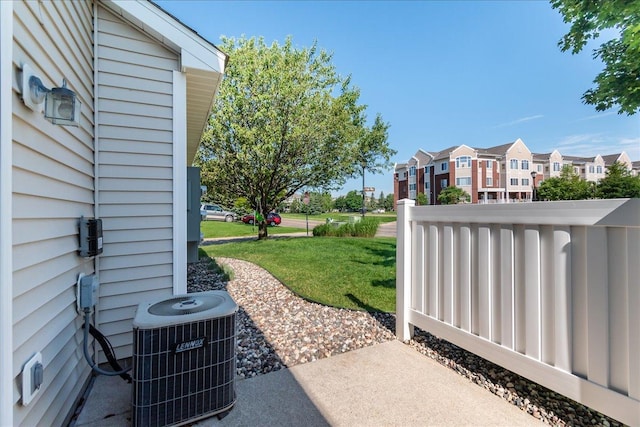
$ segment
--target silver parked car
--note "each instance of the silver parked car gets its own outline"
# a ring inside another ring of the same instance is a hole
[[[203,216],[203,220],[217,220],[229,222],[233,222],[235,219],[235,213],[222,209],[220,206],[211,204],[201,204],[201,212]]]

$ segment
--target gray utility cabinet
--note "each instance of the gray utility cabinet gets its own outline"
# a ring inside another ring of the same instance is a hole
[[[200,183],[200,168],[194,167],[187,167],[187,263],[198,262],[198,248],[200,243],[201,237],[200,220],[201,222],[200,202],[202,194]]]

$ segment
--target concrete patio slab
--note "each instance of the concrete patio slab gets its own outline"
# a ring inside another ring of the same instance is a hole
[[[398,341],[391,341],[237,382],[237,402],[229,414],[221,420],[214,417],[198,421],[197,426],[337,426],[538,426],[541,422],[454,372]],[[94,385],[87,402],[77,421],[76,426],[129,426],[130,420],[131,386],[117,377],[99,377]]]

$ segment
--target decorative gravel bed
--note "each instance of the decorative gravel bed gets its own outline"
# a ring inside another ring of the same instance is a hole
[[[329,307],[304,300],[297,296],[265,270],[249,262],[227,258],[215,258],[218,264],[230,267],[235,277],[227,283],[222,275],[211,271],[208,258],[190,265],[188,272],[188,293],[225,288],[239,306],[238,329],[237,378],[248,378],[296,365],[395,339],[395,315],[387,313],[370,313]],[[423,354],[454,370],[475,383],[511,403],[547,424],[562,426],[622,426],[618,422],[466,351],[448,342],[416,328],[416,335],[407,344]]]

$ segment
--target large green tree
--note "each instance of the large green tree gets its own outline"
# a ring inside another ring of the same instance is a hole
[[[583,200],[595,197],[594,190],[594,183],[583,180],[579,175],[575,173],[570,165],[565,165],[562,169],[559,177],[553,177],[546,179],[542,182],[537,190],[538,200],[548,200],[552,201],[561,200]]]
[[[265,217],[285,199],[303,188],[309,187],[321,189],[338,188],[354,171],[356,145],[365,130],[360,120],[366,107],[359,105],[359,90],[351,86],[350,78],[340,78],[331,62],[332,56],[314,45],[310,48],[295,48],[290,37],[281,45],[276,42],[267,46],[262,38],[243,38],[224,38],[221,47],[230,57],[195,163],[202,168],[203,183],[215,192],[230,197],[245,197],[252,207]],[[267,238],[267,225],[263,220],[259,225],[259,239]]]
[[[640,110],[640,1],[636,0],[551,0],[552,7],[558,9],[566,23],[571,23],[570,31],[558,42],[562,52],[570,50],[574,54],[580,52],[590,39],[597,39],[603,30],[614,29],[619,36],[605,42],[593,51],[593,57],[602,60],[604,67],[603,71],[597,75],[594,81],[595,87],[586,91],[581,99],[587,104],[594,105],[597,111],[602,111],[618,105],[618,113],[635,114]]]
[[[640,198],[640,175],[634,176],[628,171],[624,165],[618,162],[614,162],[606,171],[606,176],[599,183],[597,187],[597,193],[598,197],[606,199],[617,198]]]
[[[466,191],[461,188],[454,186],[450,186],[443,189],[438,195],[437,200],[442,204],[455,204],[467,202],[471,202],[471,197]]]
[[[391,159],[397,152],[389,147],[387,140],[389,124],[385,123],[380,115],[376,116],[374,123],[371,128],[367,128],[364,124],[366,120],[365,115],[361,113],[353,120],[360,125],[360,134],[357,140],[356,150],[357,168],[362,178],[362,207],[364,208],[365,192],[365,173],[368,172],[372,174],[382,173],[392,167]],[[362,215],[366,214],[363,208]]]

